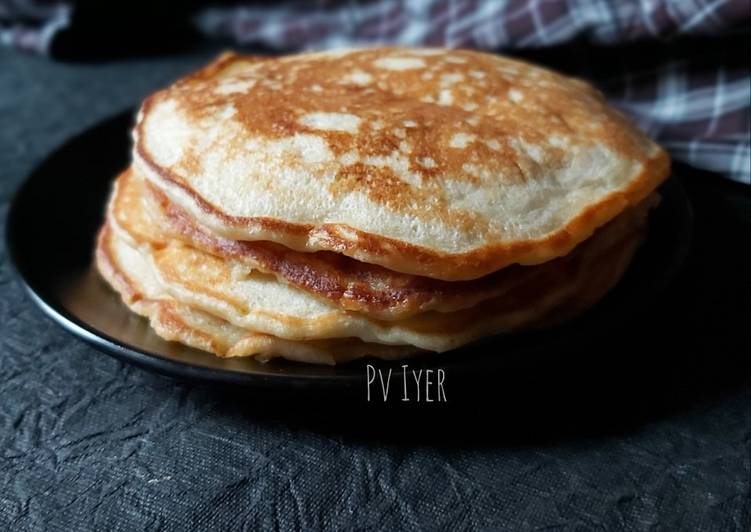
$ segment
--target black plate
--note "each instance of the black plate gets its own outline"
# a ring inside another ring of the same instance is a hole
[[[93,270],[92,261],[95,234],[102,220],[105,202],[113,178],[129,163],[129,133],[134,114],[129,111],[113,117],[67,142],[43,162],[20,188],[12,204],[7,221],[7,246],[11,260],[31,297],[47,315],[70,332],[115,357],[167,375],[214,382],[290,388],[344,389],[359,385],[365,375],[364,360],[333,368],[277,361],[265,364],[249,359],[223,359],[158,338],[143,319],[130,312]],[[507,366],[515,357],[546,353],[552,345],[558,351],[565,345],[577,345],[599,338],[627,320],[665,287],[678,271],[687,254],[692,232],[692,216],[689,202],[680,184],[673,178],[662,187],[663,201],[651,216],[649,236],[620,285],[592,310],[566,325],[549,331],[515,335],[487,340],[453,353],[423,357],[410,361],[410,367],[442,367],[447,373],[481,374]],[[388,363],[377,361],[378,368],[391,367]]]

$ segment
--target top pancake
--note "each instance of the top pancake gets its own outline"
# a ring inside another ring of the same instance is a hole
[[[397,271],[452,281],[477,278],[514,263],[537,264],[565,254],[630,205],[638,203],[668,175],[668,156],[608,105],[590,85],[528,64],[478,52],[392,48],[309,54],[270,60],[228,55],[146,100],[135,129],[134,167],[202,225],[228,239],[273,241],[299,251],[329,250]]]

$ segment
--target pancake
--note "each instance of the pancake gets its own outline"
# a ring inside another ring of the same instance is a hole
[[[388,48],[301,55],[275,59],[249,58],[230,54],[145,100],[136,123],[134,168],[200,225],[225,240],[271,241],[300,252],[330,251],[395,271],[450,281],[477,279],[513,264],[536,265],[567,254],[600,227],[643,199],[669,174],[667,154],[607,104],[601,94],[587,84],[526,63],[479,52]]]
[[[100,233],[97,243],[96,258],[98,269],[109,283],[121,296],[125,304],[134,312],[148,318],[152,327],[159,336],[169,341],[174,341],[224,357],[240,357],[251,356],[264,361],[278,357],[300,362],[332,365],[367,356],[390,360],[403,358],[416,354],[418,350],[409,346],[390,346],[378,344],[368,344],[355,339],[343,339],[303,342],[294,342],[263,334],[250,332],[234,326],[221,319],[176,301],[165,292],[151,273],[149,265],[143,260],[139,252],[126,242],[115,237],[106,224]]]
[[[175,241],[169,241],[160,245],[144,245],[133,239],[114,223],[110,222],[110,229],[117,241],[136,249],[158,283],[172,299],[228,321],[239,328],[295,341],[353,337],[369,342],[396,345],[410,344],[425,350],[447,351],[482,336],[491,321],[495,332],[508,332],[516,330],[540,317],[572,294],[573,284],[544,285],[547,289],[539,291],[540,300],[519,301],[520,297],[497,302],[492,314],[479,321],[474,318],[480,312],[472,309],[455,313],[427,313],[408,320],[381,322],[325,304],[260,272],[234,269],[232,264]]]
[[[608,264],[629,262],[645,220],[642,214],[627,223],[612,224],[564,258],[535,268],[537,272],[526,281],[518,283],[501,296],[486,301],[469,309],[447,313],[428,311],[411,318],[395,321],[374,320],[362,314],[344,310],[248,266],[244,263],[215,256],[164,236],[161,226],[153,223],[143,208],[145,197],[118,202],[120,187],[118,183],[111,203],[109,224],[118,239],[136,248],[161,287],[175,300],[223,319],[242,329],[290,340],[314,340],[330,338],[358,338],[366,342],[400,345],[409,344],[421,349],[440,352],[455,348],[484,336],[534,327],[562,303],[576,297],[594,270],[608,271]],[[618,281],[614,273],[608,280],[607,289]]]
[[[511,266],[480,279],[471,281],[449,282],[393,272],[379,266],[359,262],[344,256],[329,252],[307,253],[296,252],[274,243],[235,241],[216,236],[198,225],[183,211],[168,201],[164,195],[146,186],[138,174],[129,169],[119,177],[112,201],[119,206],[112,211],[120,223],[139,233],[141,238],[158,240],[176,239],[219,257],[242,262],[250,268],[274,275],[281,281],[294,286],[344,309],[363,313],[370,317],[383,320],[403,319],[428,310],[447,312],[471,307],[479,302],[502,295],[514,286],[539,274],[542,268],[555,268],[555,261],[534,267]],[[609,224],[608,235],[601,238],[601,242],[617,239],[620,234],[643,224],[646,212],[654,203],[644,202],[639,209],[630,209]]]
[[[242,262],[250,268],[274,275],[280,280],[347,310],[361,312],[371,317],[386,320],[402,319],[429,310],[447,312],[470,307],[481,301],[502,295],[515,285],[535,274],[534,268],[512,266],[478,280],[449,282],[390,271],[380,266],[360,262],[345,256],[330,252],[301,253],[272,242],[235,241],[220,237],[201,227],[183,210],[173,204],[160,192],[147,185],[137,173],[129,169],[119,177],[113,202],[119,205],[113,212],[120,217],[144,217],[144,211],[148,211],[150,220],[139,222],[120,220],[147,239],[147,233],[159,230],[158,239],[173,238],[217,256]],[[149,226],[139,230],[138,223]]]

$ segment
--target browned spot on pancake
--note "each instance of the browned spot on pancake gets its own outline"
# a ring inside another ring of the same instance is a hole
[[[401,210],[406,210],[413,195],[410,185],[399,178],[391,168],[373,166],[360,163],[355,164],[341,168],[337,173],[334,180],[328,188],[333,194],[338,195],[342,193],[362,191],[371,199]]]

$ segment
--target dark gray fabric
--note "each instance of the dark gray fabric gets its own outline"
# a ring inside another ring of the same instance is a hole
[[[378,411],[341,404],[268,396],[179,383],[114,361],[62,331],[33,306],[11,274],[3,245],[0,256],[0,530],[121,530],[330,529],[571,530],[748,530],[751,423],[748,350],[749,254],[740,242],[749,232],[749,192],[730,183],[687,176],[684,181],[696,205],[698,239],[685,274],[657,307],[643,310],[650,328],[629,330],[582,361],[563,361],[553,369],[531,365],[523,373],[497,376],[496,402],[463,405],[454,412],[421,405],[402,414],[388,407]],[[152,89],[208,59],[206,55],[128,61],[94,66],[57,64],[0,49],[0,215],[4,221],[12,191],[43,155],[74,133],[139,100]],[[448,381],[448,399],[460,404]]]

